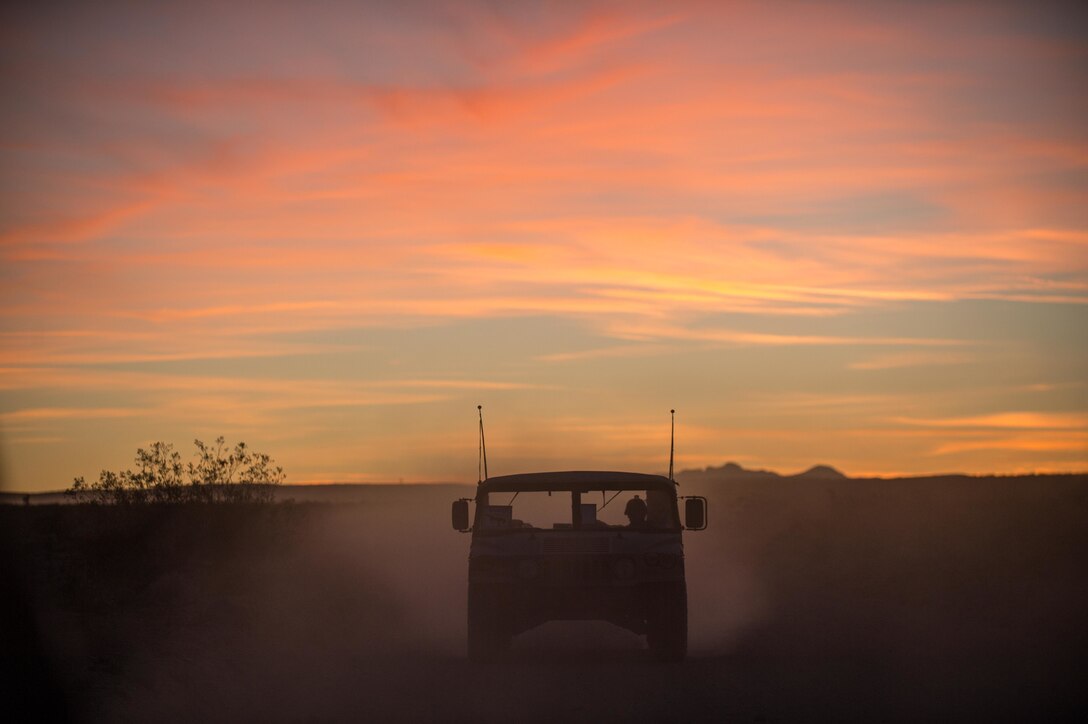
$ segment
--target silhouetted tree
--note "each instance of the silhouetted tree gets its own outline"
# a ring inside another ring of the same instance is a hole
[[[243,441],[229,449],[221,435],[212,446],[198,439],[193,442],[196,447],[195,461],[184,464],[171,443],[155,442],[148,449],[138,448],[135,460],[137,469],[118,472],[102,470],[97,481],[88,483],[83,477],[75,478],[72,486],[65,492],[81,502],[96,502],[124,504],[194,502],[272,502],[273,486],[282,483],[286,477],[282,467],[276,466],[270,455],[252,452]]]

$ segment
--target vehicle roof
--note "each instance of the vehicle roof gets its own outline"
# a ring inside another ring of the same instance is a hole
[[[557,490],[587,490],[675,489],[675,483],[665,476],[637,473],[609,471],[561,471],[529,473],[491,477],[480,483],[480,488],[486,491],[507,492]]]

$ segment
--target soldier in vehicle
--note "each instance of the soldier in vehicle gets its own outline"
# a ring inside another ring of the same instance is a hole
[[[624,513],[630,522],[629,527],[634,528],[642,528],[646,526],[647,508],[646,504],[637,493],[626,505]]]

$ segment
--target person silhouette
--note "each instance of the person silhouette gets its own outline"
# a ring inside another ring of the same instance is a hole
[[[647,512],[647,505],[637,493],[626,505],[624,513],[628,518],[630,522],[629,527],[636,528],[644,527],[646,522]]]

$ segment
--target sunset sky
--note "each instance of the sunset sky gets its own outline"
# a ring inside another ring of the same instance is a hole
[[[789,473],[823,462],[854,475],[1088,470],[1088,25],[1072,5],[1020,3],[707,3],[467,2],[199,3],[28,3],[0,14],[0,478],[10,490],[56,490],[80,476],[130,466],[136,447],[164,439],[189,455],[193,437],[244,440],[284,465],[290,481],[475,481],[477,403],[485,406],[491,474],[547,469],[609,468],[661,473],[668,465],[669,408],[677,408],[677,469],[734,462]]]

